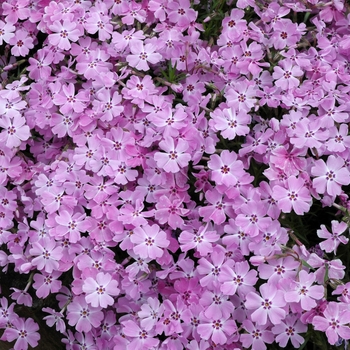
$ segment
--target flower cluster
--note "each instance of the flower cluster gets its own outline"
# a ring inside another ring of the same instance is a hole
[[[350,137],[348,127],[350,120],[350,6],[343,1],[300,0],[288,2],[273,0],[211,0],[206,2],[183,0],[102,0],[54,1],[4,0],[0,8],[0,254],[1,278],[14,277],[12,289],[3,288],[0,312],[1,341],[13,342],[14,350],[25,350],[40,343],[39,325],[31,318],[21,318],[21,307],[41,314],[47,326],[55,328],[67,350],[86,349],[117,350],[121,349],[264,350],[273,342],[277,348],[306,346],[307,342],[346,346],[350,336],[350,287],[348,250],[350,217]]]

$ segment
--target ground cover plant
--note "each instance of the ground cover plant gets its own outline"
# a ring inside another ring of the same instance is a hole
[[[7,0],[1,2],[0,15],[0,326],[1,342],[16,350],[47,349],[46,331],[55,335],[57,349],[149,350],[326,349],[347,349],[350,336],[350,256],[349,252],[350,190],[350,5],[344,1],[297,0],[293,1],[227,0],[151,0],[55,1]]]

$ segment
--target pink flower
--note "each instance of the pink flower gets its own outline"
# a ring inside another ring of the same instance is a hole
[[[74,84],[70,83],[67,85],[63,85],[61,91],[58,93],[56,93],[53,99],[53,103],[60,106],[60,112],[64,114],[68,113],[69,111],[73,110],[78,113],[83,112],[86,107],[86,104],[89,100],[89,92],[86,90],[80,90],[76,95],[75,92]]]
[[[191,5],[189,0],[179,0],[177,1],[170,1],[168,4],[168,16],[169,20],[173,23],[176,23],[179,27],[183,27],[187,28],[191,22],[195,21],[197,17],[197,12],[192,9]]]
[[[154,153],[154,160],[156,161],[159,168],[163,168],[167,172],[176,173],[180,171],[180,168],[187,166],[191,158],[190,154],[184,152],[189,148],[188,143],[179,137],[176,147],[173,137],[167,137],[159,143],[159,147],[167,153],[159,152]]]
[[[58,271],[54,271],[51,273],[45,273],[45,272],[41,274],[36,273],[33,278],[34,280],[33,288],[35,288],[37,297],[41,298],[45,298],[51,293],[58,293],[62,285],[62,281],[58,280],[62,273]]]
[[[202,226],[198,229],[189,230],[183,230],[180,235],[178,240],[181,245],[181,251],[186,252],[191,249],[196,249],[201,256],[206,256],[213,251],[213,243],[217,241],[220,237],[216,231],[208,231],[208,224],[204,225],[206,226]]]
[[[96,278],[90,277],[86,278],[83,285],[82,289],[86,294],[85,298],[86,302],[90,304],[94,307],[100,307],[105,308],[109,305],[114,305],[114,300],[111,296],[117,296],[120,291],[118,287],[118,282],[112,278],[114,277],[108,273],[98,272]]]
[[[260,325],[264,325],[267,324],[268,318],[274,324],[278,324],[286,317],[286,312],[283,307],[286,305],[286,301],[284,299],[284,291],[277,289],[275,284],[264,283],[260,288],[261,296],[254,292],[248,293],[246,297],[246,301],[245,305],[247,309],[254,310],[251,316],[252,321]]]
[[[211,176],[211,180],[215,181],[219,185],[223,184],[227,186],[232,186],[236,185],[237,181],[241,177],[245,174],[242,161],[237,160],[237,155],[235,152],[231,152],[227,150],[221,152],[220,156],[216,154],[210,156],[210,160],[208,163],[208,168],[212,169]]]
[[[72,47],[70,41],[76,42],[82,34],[80,29],[77,28],[77,24],[73,21],[63,20],[63,24],[59,21],[54,21],[54,23],[48,26],[53,33],[48,35],[48,39],[51,45],[58,46],[62,50],[68,50]]]
[[[349,240],[348,238],[340,235],[348,229],[348,225],[344,222],[339,222],[333,219],[331,223],[332,227],[332,234],[328,231],[325,225],[321,225],[321,229],[317,231],[318,238],[319,237],[327,240],[320,242],[320,248],[328,253],[333,252],[336,256],[336,251],[340,243],[347,244]]]
[[[8,43],[10,42],[8,41],[16,35],[13,32],[15,31],[15,27],[10,23],[4,22],[0,20],[0,45],[3,45],[3,42]]]
[[[226,295],[233,295],[239,291],[239,295],[245,295],[255,290],[254,286],[258,279],[257,276],[257,271],[249,269],[249,265],[247,261],[243,261],[241,262],[236,262],[234,266],[232,267],[225,265],[222,267],[221,272],[218,279],[221,284],[220,290]]]
[[[18,317],[11,319],[12,327],[7,327],[2,335],[1,339],[10,342],[16,340],[13,350],[27,350],[29,344],[33,348],[37,346],[41,335],[37,331],[39,330],[39,326],[30,318],[26,319]]]
[[[57,242],[53,239],[49,237],[42,237],[39,241],[32,243],[32,247],[29,251],[32,256],[34,256],[32,261],[32,265],[37,267],[40,271],[44,269],[46,273],[52,273],[54,270],[58,270],[59,266],[59,262],[63,255],[62,251],[64,251],[62,247],[57,245]]]
[[[321,159],[315,161],[315,165],[311,169],[311,174],[316,177],[313,181],[313,185],[318,193],[323,194],[326,192],[331,196],[335,196],[341,194],[342,191],[341,186],[350,184],[350,173],[348,169],[344,165],[344,161],[341,157],[330,155],[328,158],[326,163]]]
[[[339,337],[347,340],[350,339],[350,329],[348,325],[350,322],[350,311],[347,304],[334,302],[329,302],[326,308],[323,313],[323,316],[319,316],[317,315],[312,319],[312,323],[315,329],[326,333],[329,342],[332,346],[338,341]]]
[[[304,213],[309,211],[312,201],[311,197],[310,192],[305,185],[305,181],[301,178],[297,178],[294,176],[292,176],[287,179],[286,188],[278,185],[274,186],[272,195],[275,200],[278,201],[278,207],[285,213],[289,213],[292,209],[299,215],[303,215]]]
[[[284,90],[288,90],[299,86],[300,82],[298,78],[304,74],[298,65],[293,65],[293,61],[289,59],[285,59],[280,61],[281,66],[275,66],[274,69],[273,78],[276,79],[275,84],[278,88],[279,87]]]
[[[325,291],[323,286],[318,285],[314,285],[316,275],[312,273],[308,274],[306,271],[302,270],[299,273],[299,281],[292,281],[290,285],[290,290],[285,291],[285,300],[288,302],[297,302],[301,304],[302,309],[308,311],[316,307],[316,300],[323,299]]]
[[[248,125],[251,121],[251,116],[244,111],[237,112],[234,108],[225,108],[221,110],[217,108],[211,114],[210,126],[216,131],[221,131],[221,135],[225,138],[229,140],[233,140],[236,136],[244,136],[248,134],[250,129],[249,129]]]
[[[147,258],[156,259],[162,257],[164,252],[162,248],[167,248],[170,243],[166,236],[165,232],[160,230],[159,226],[155,224],[151,226],[149,225],[145,225],[141,227],[136,227],[133,234],[130,239],[134,245],[133,251],[142,258]]]
[[[4,128],[0,134],[0,142],[3,142],[7,147],[12,148],[21,146],[22,141],[26,141],[31,136],[30,129],[26,122],[25,118],[21,117],[17,117],[9,118],[7,115],[3,115],[0,119],[0,127]]]
[[[11,52],[14,56],[25,56],[30,52],[28,51],[34,47],[33,41],[33,38],[29,36],[27,31],[21,29],[16,31],[15,36],[10,39],[9,40],[9,44],[12,45]]]
[[[104,317],[104,315],[100,308],[93,307],[87,304],[83,295],[75,296],[72,301],[68,303],[67,310],[67,314],[68,324],[75,327],[78,332],[88,332],[94,327],[99,327]]]
[[[266,350],[266,344],[272,344],[274,340],[274,336],[272,332],[266,329],[268,325],[257,325],[252,322],[248,319],[245,319],[242,325],[243,327],[248,333],[244,333],[240,335],[240,340],[244,348],[248,348],[252,346],[251,350]]]
[[[297,315],[287,315],[287,316],[284,322],[283,321],[278,325],[274,326],[271,330],[276,336],[275,340],[280,346],[284,348],[287,344],[290,339],[294,348],[299,348],[302,343],[304,343],[304,338],[298,334],[307,332],[307,325],[302,323],[299,319]]]
[[[141,349],[147,350],[149,349],[153,349],[159,345],[159,339],[152,338],[155,334],[153,327],[150,325],[146,326],[141,329],[138,324],[136,324],[133,320],[121,321],[123,328],[123,333],[127,336],[132,338],[131,342],[127,346],[126,350]]]
[[[153,43],[148,43],[144,45],[142,41],[137,40],[135,41],[131,41],[129,44],[130,49],[132,54],[125,57],[130,66],[134,67],[139,70],[148,71],[150,67],[149,67],[148,63],[155,64],[162,60],[162,55],[156,52],[157,48]]]
[[[216,344],[226,344],[227,338],[237,331],[237,327],[235,321],[228,315],[211,319],[208,318],[203,314],[201,318],[201,323],[197,326],[197,330],[202,339],[208,340],[210,339]]]

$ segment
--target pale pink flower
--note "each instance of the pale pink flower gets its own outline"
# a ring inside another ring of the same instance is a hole
[[[54,21],[54,23],[48,26],[53,33],[49,34],[48,39],[51,45],[58,46],[62,50],[68,50],[72,47],[70,41],[76,42],[82,34],[80,29],[77,28],[77,23],[73,21],[63,20],[63,24],[59,21]]]
[[[342,191],[341,186],[350,184],[350,173],[345,164],[344,160],[340,157],[332,155],[330,155],[327,160],[326,164],[322,159],[316,160],[314,165],[311,169],[311,175],[316,176],[313,181],[313,185],[318,193],[323,194],[326,192],[331,196],[340,195]]]
[[[332,227],[332,234],[328,231],[325,225],[321,225],[321,229],[316,231],[319,238],[326,239],[320,243],[320,248],[328,253],[333,252],[336,256],[336,251],[340,243],[347,244],[349,240],[348,238],[341,235],[348,229],[348,225],[344,222],[339,222],[333,219],[331,223]]]
[[[136,227],[130,239],[134,245],[133,251],[142,258],[147,258],[156,259],[162,257],[164,252],[162,248],[167,248],[170,243],[164,231],[160,230],[159,226],[155,224],[151,226],[149,225],[145,225],[141,227]]]
[[[252,321],[260,325],[264,325],[267,324],[268,319],[274,324],[279,324],[283,320],[286,315],[286,311],[283,307],[286,305],[286,301],[284,299],[284,291],[277,289],[275,284],[264,283],[260,288],[260,292],[261,296],[254,292],[248,293],[246,297],[246,301],[245,305],[248,310],[253,310],[251,317]]]
[[[94,307],[100,307],[105,308],[109,305],[114,305],[114,298],[111,296],[117,296],[120,291],[118,287],[118,281],[114,280],[112,275],[108,273],[99,272],[95,277],[87,277],[84,281],[82,288],[86,294],[85,298],[86,302],[90,304]]]
[[[315,329],[326,333],[329,342],[332,346],[338,341],[339,337],[348,340],[350,339],[350,329],[348,325],[350,322],[350,311],[347,304],[334,302],[329,302],[326,308],[323,313],[323,316],[316,315],[312,320],[312,323]]]

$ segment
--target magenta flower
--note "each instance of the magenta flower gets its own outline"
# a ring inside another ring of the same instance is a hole
[[[176,147],[173,137],[168,137],[159,143],[159,147],[167,153],[159,152],[154,153],[154,160],[156,161],[159,168],[163,168],[167,172],[176,173],[180,171],[180,168],[186,167],[191,159],[191,154],[185,153],[189,147],[188,142],[184,141],[183,139],[179,138]]]
[[[286,188],[278,185],[274,186],[272,195],[275,200],[278,201],[278,205],[282,212],[287,213],[291,212],[292,208],[298,215],[303,215],[304,213],[309,211],[312,201],[309,189],[305,185],[305,181],[301,178],[297,178],[294,176],[292,176],[287,179]]]
[[[323,313],[323,316],[316,315],[312,320],[312,323],[315,329],[326,333],[329,342],[332,346],[338,341],[339,337],[347,340],[350,339],[350,329],[348,325],[350,322],[350,312],[348,308],[347,304],[340,303],[334,302],[329,302],[326,308]]]
[[[27,350],[29,345],[33,348],[37,346],[41,335],[37,331],[39,330],[39,326],[34,322],[32,318],[25,319],[23,318],[17,317],[12,319],[11,320],[12,326],[6,328],[1,338],[0,339],[10,342],[16,340],[13,350]]]
[[[321,159],[315,161],[315,165],[311,169],[311,174],[316,177],[313,181],[313,185],[318,193],[323,194],[326,192],[331,196],[335,196],[341,194],[342,191],[341,186],[350,184],[350,172],[345,165],[344,161],[341,157],[330,155],[328,158],[326,163]]]
[[[328,231],[325,225],[321,225],[321,229],[317,231],[318,238],[319,237],[327,240],[320,242],[320,248],[328,253],[333,252],[336,256],[336,251],[340,243],[347,244],[349,240],[348,238],[340,235],[348,229],[348,225],[344,222],[339,222],[333,219],[331,223],[332,227],[332,234]]]
[[[105,308],[109,305],[114,305],[114,298],[111,296],[117,296],[120,291],[118,287],[118,282],[112,278],[114,277],[108,273],[98,272],[96,278],[92,277],[85,278],[82,289],[86,294],[85,298],[86,302],[90,304],[94,307],[100,307]]]
[[[284,299],[284,292],[276,288],[278,287],[274,284],[264,283],[260,288],[261,296],[254,292],[249,292],[246,297],[246,301],[245,305],[247,309],[254,310],[251,316],[252,321],[260,325],[264,325],[267,324],[268,319],[274,324],[279,324],[284,319],[286,315],[286,311],[283,307],[286,305],[286,301]]]
[[[151,226],[149,225],[145,225],[141,227],[136,227],[133,234],[130,239],[134,245],[133,251],[142,258],[147,258],[156,259],[162,257],[164,252],[162,248],[167,248],[170,243],[167,239],[166,233],[160,230],[159,226],[155,224]]]

